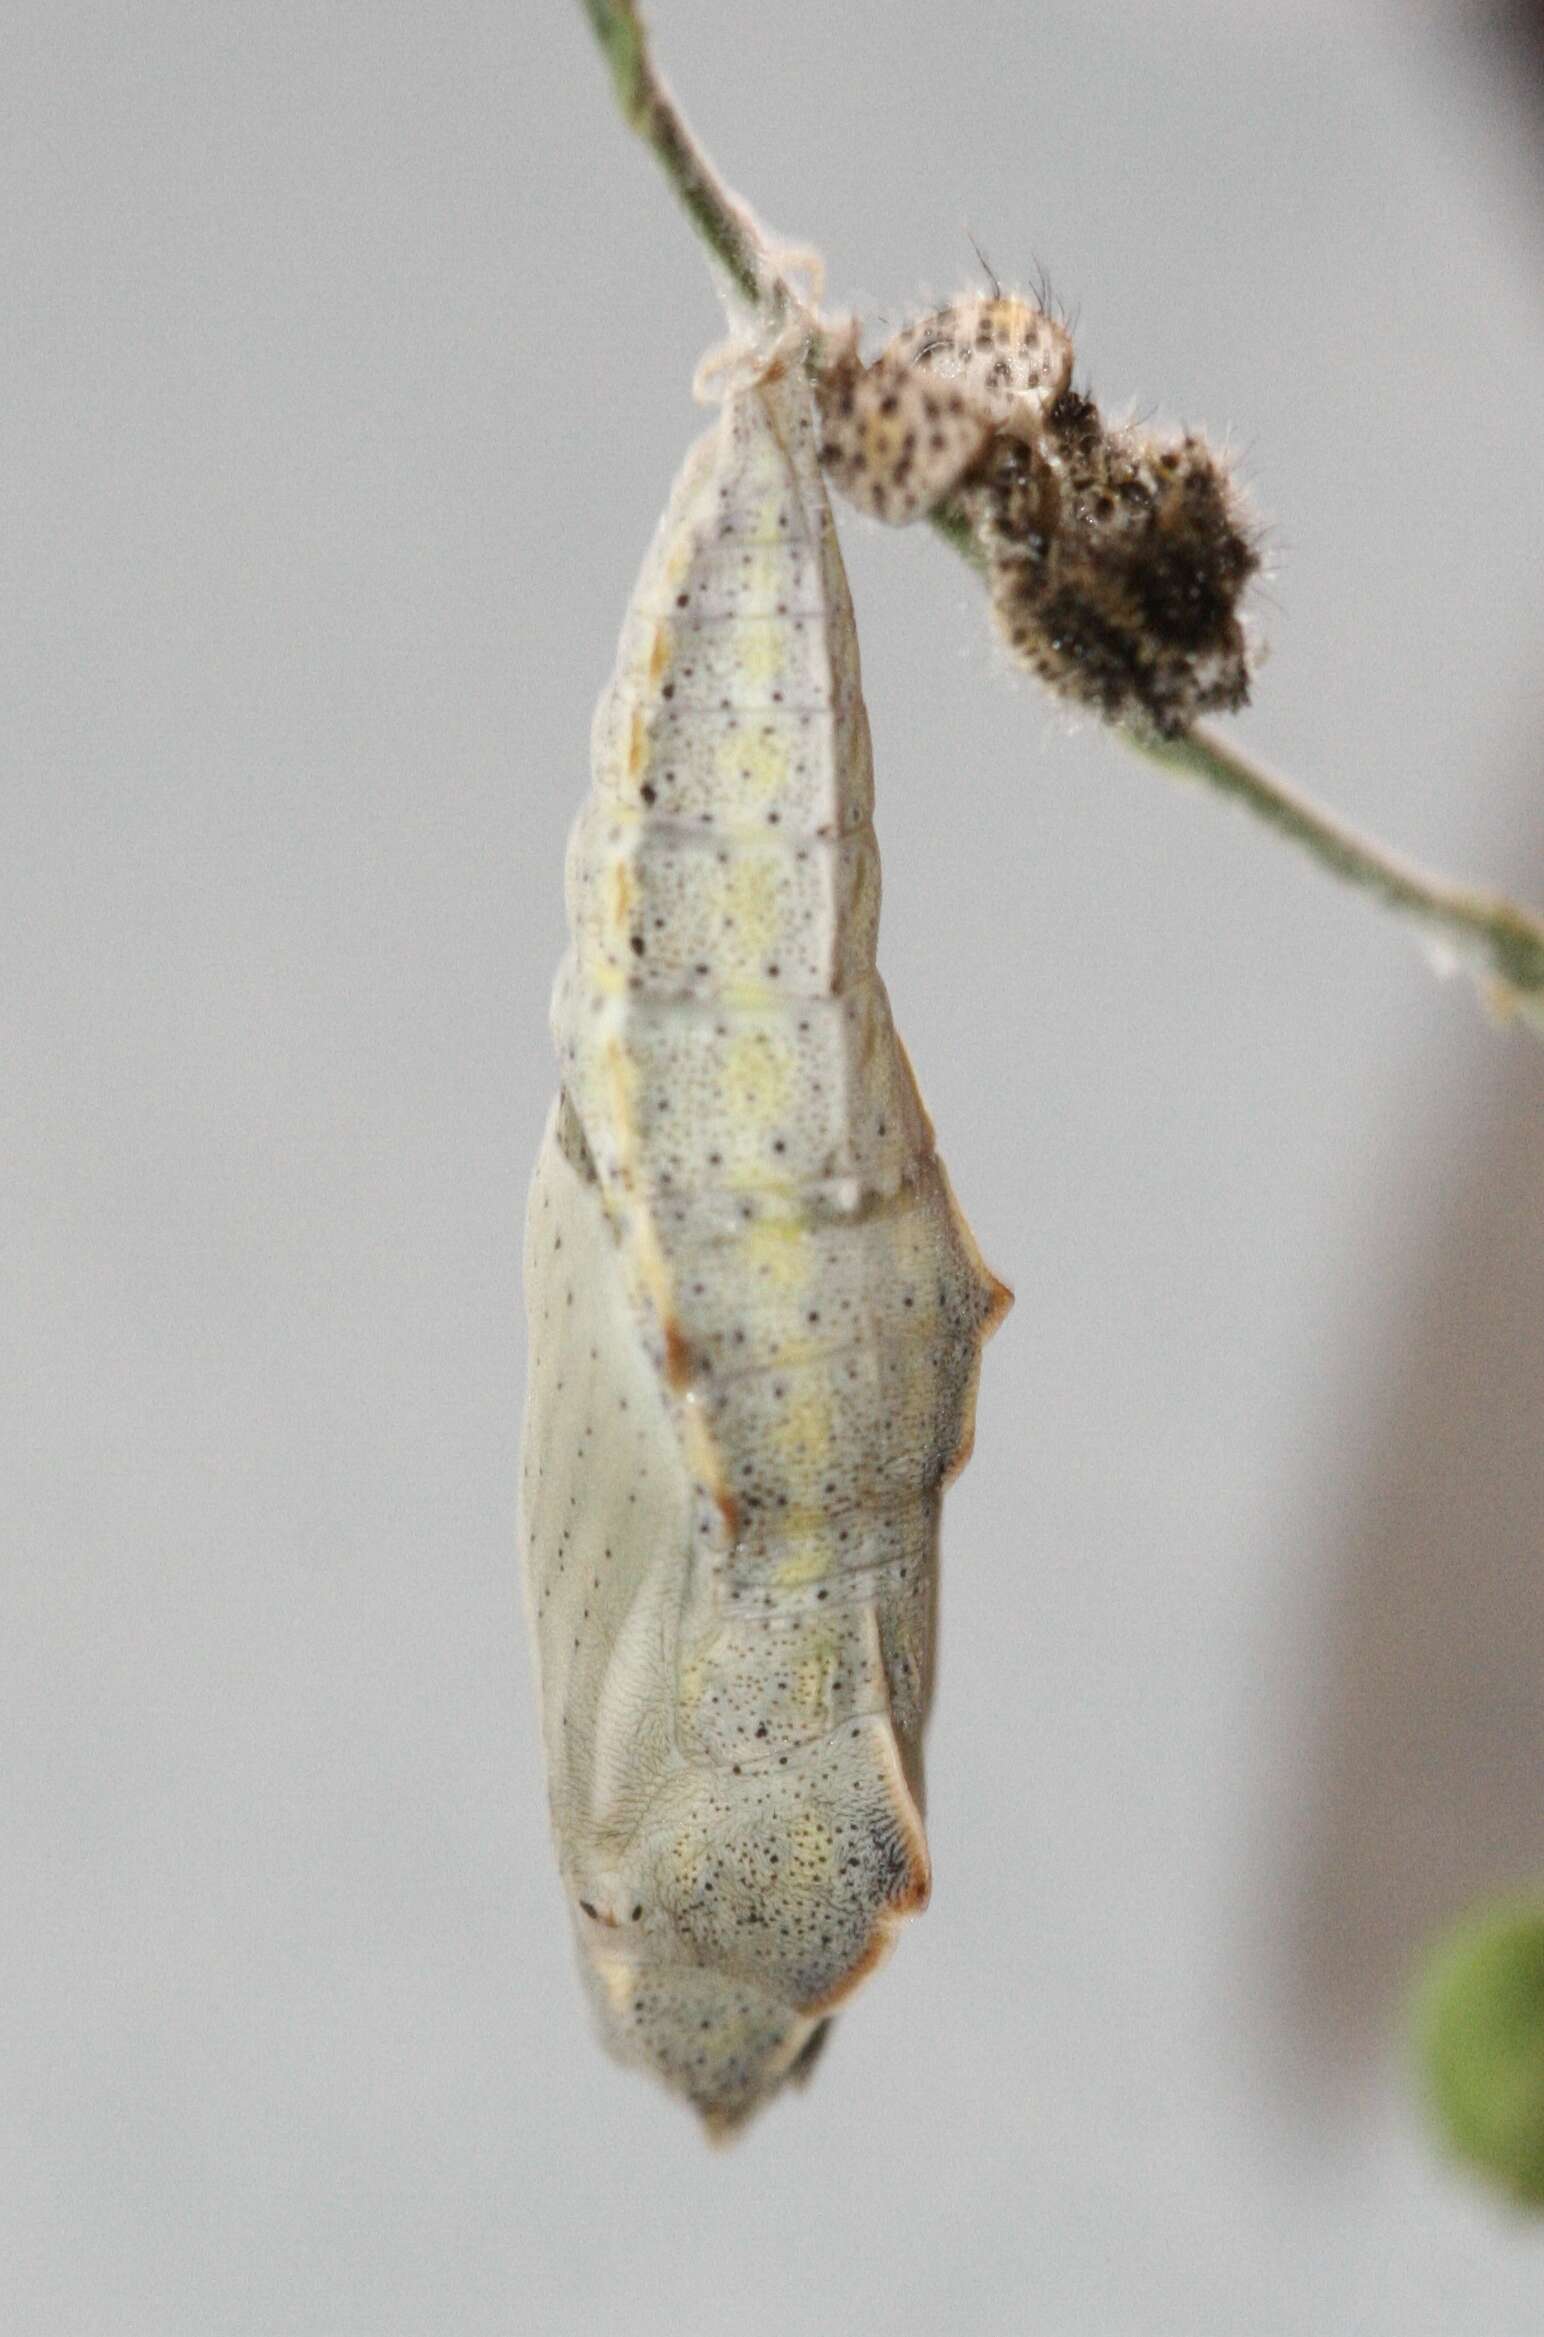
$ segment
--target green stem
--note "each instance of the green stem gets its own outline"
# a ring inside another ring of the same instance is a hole
[[[1367,893],[1453,950],[1477,978],[1485,978],[1499,1011],[1517,1009],[1544,1031],[1544,922],[1500,896],[1455,885],[1402,860],[1248,758],[1239,748],[1199,725],[1177,740],[1161,740],[1127,732],[1127,743],[1156,762],[1197,779],[1240,804],[1344,882]]]
[[[583,0],[583,5],[608,64],[621,113],[630,127],[650,146],[697,231],[741,298],[754,309],[781,310],[786,294],[768,269],[757,231],[721,181],[683,121],[652,62],[646,33],[633,0]]]
[[[1123,726],[1118,733],[1130,748],[1238,802],[1337,878],[1373,897],[1455,951],[1501,1011],[1515,1009],[1544,1034],[1544,920],[1507,900],[1427,875],[1358,833],[1200,725],[1176,740],[1160,740]],[[611,72],[622,115],[652,151],[709,251],[746,304],[775,320],[787,313],[792,296],[769,259],[754,221],[723,184],[688,129],[654,66],[635,0],[581,0]],[[935,532],[978,571],[982,564],[972,528],[957,506],[945,505],[930,516]],[[817,334],[807,360],[818,370],[824,346]]]

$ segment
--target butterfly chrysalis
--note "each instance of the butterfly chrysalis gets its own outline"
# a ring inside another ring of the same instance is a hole
[[[798,354],[785,347],[732,366],[721,414],[688,458],[641,574],[593,727],[593,782],[567,861],[571,938],[552,1008],[561,1082],[531,1191],[525,1261],[531,1356],[521,1489],[526,1581],[558,1860],[602,2034],[615,2053],[664,2077],[721,2134],[809,2064],[824,2026],[929,1894],[920,1784],[942,1488],[970,1451],[980,1346],[1010,1300],[983,1264],[954,1200],[874,961],[879,898],[871,755],[850,600],[819,464],[819,423]]]

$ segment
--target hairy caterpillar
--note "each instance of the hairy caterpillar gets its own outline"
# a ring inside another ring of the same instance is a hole
[[[879,897],[869,735],[848,589],[819,467],[817,418],[797,354],[785,349],[735,365],[720,416],[687,459],[640,577],[593,728],[593,786],[573,833],[566,876],[571,939],[552,1004],[561,1083],[531,1189],[525,1259],[531,1357],[521,1485],[525,1576],[559,1864],[603,2038],[621,2058],[653,2069],[724,2133],[812,2059],[826,2021],[929,1893],[921,1778],[942,1486],[970,1453],[980,1346],[1011,1300],[985,1268],[954,1200],[874,963]]]
[[[1240,601],[1260,562],[1255,530],[1225,461],[1194,431],[1175,437],[1106,422],[1092,399],[1072,387],[1073,349],[1064,325],[1024,299],[998,293],[959,300],[908,325],[864,366],[855,325],[845,328],[821,384],[823,463],[846,495],[871,516],[902,525],[952,502],[971,530],[1001,634],[1011,654],[1067,701],[1164,736],[1178,735],[1204,712],[1237,709],[1247,701],[1252,652]]]

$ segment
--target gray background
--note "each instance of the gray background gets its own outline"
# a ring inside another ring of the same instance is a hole
[[[930,541],[845,525],[875,734],[888,894],[881,957],[963,1199],[1020,1305],[988,1358],[976,1459],[947,1506],[943,1678],[931,1745],[935,1905],[840,2026],[814,2086],[712,2157],[685,2114],[590,2043],[548,1848],[514,1560],[521,1196],[552,1082],[544,1018],[590,711],[645,539],[699,415],[687,382],[718,321],[695,246],[616,120],[576,8],[550,0],[125,6],[13,0],[4,40],[3,721],[3,1799],[0,1803],[0,2325],[18,2337],[1009,2330],[1049,2337],[1523,2337],[1544,2311],[1544,2238],[1438,2168],[1400,2082],[1396,2008],[1414,1944],[1472,1892],[1543,1868],[1544,1054],[1490,1025],[1395,932],[1227,813],[1062,723],[998,668],[972,584]],[[1349,814],[1437,864],[1544,895],[1542,142],[1515,62],[1457,5],[657,1],[660,49],[708,143],[769,221],[826,246],[835,294],[891,319],[973,274],[968,228],[1010,280],[1048,266],[1099,392],[1233,432],[1274,530],[1269,662],[1246,737]]]

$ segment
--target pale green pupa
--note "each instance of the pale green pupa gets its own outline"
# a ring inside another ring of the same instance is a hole
[[[985,1268],[953,1197],[874,963],[879,896],[870,742],[849,593],[818,462],[818,425],[797,350],[734,361],[719,418],[689,455],[643,568],[593,728],[593,785],[573,833],[566,876],[571,939],[552,1003],[561,1082],[530,1193],[525,1270],[531,1348],[521,1484],[525,1579],[558,1860],[604,2042],[690,2099],[715,2135],[731,2130],[812,2058],[824,2024],[929,1895],[920,1742],[930,1691],[941,1489],[970,1453],[980,1347],[1010,1299]]]

